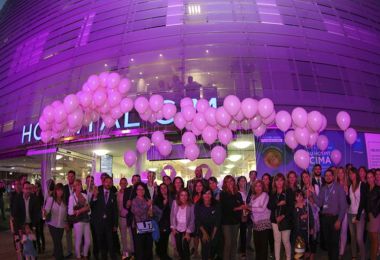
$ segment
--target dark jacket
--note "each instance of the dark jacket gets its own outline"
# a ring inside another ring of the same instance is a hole
[[[66,205],[68,205],[70,194],[71,196],[69,186],[67,183],[66,186],[65,184],[63,188],[64,196],[64,201]]]
[[[356,217],[357,220],[359,221],[361,217],[363,210],[367,209],[366,208],[366,199],[368,191],[368,185],[365,183],[361,182],[360,187],[360,198],[358,211]],[[348,193],[346,197],[347,197],[347,204],[350,205],[351,205],[351,201],[349,193]],[[353,185],[350,185],[349,190],[350,188]]]
[[[380,187],[376,185],[375,186],[372,190],[369,189],[369,185],[363,185],[361,186],[365,186],[366,191],[364,192],[363,197],[361,193],[361,195],[358,212],[358,216],[360,211],[361,214],[363,208],[367,214],[372,213],[375,218],[377,217],[380,212]]]
[[[325,181],[324,177],[321,176],[321,178],[320,176],[321,180],[322,184],[318,187],[320,188],[325,185]],[[313,185],[318,185],[317,182],[316,178],[314,177],[312,177],[312,185],[315,186]]]
[[[294,201],[293,196],[288,189],[287,191],[280,194],[275,193],[271,193],[269,198],[269,202],[268,203],[267,208],[271,210],[271,214],[270,219],[272,223],[275,223],[281,225],[281,229],[280,231],[284,230],[288,230],[292,229],[292,217],[294,206]],[[282,221],[282,223],[277,223],[276,218],[277,217],[281,215],[285,215],[285,217]],[[278,206],[277,204],[281,201],[282,201],[285,200],[286,204],[282,206]]]
[[[14,219],[14,222],[16,229],[20,229],[24,225],[26,220],[26,216],[25,203],[23,194],[18,194],[14,199],[13,205],[12,208],[12,215]],[[38,220],[39,212],[42,209],[38,207],[38,203],[36,197],[32,194],[31,196],[30,194],[29,205],[29,214],[32,226],[36,226]]]
[[[103,187],[99,187],[98,190],[99,192],[96,200],[92,199],[90,205],[91,203],[91,222],[97,225],[106,225],[110,228],[117,227],[118,225],[118,214],[117,201],[116,194],[110,190],[107,204],[106,204],[104,195],[104,191]]]

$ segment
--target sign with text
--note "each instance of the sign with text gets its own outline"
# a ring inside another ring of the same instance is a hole
[[[368,168],[380,168],[380,134],[365,133],[365,137],[366,145],[367,156]]]

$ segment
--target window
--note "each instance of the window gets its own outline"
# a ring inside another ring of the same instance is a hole
[[[75,46],[77,47],[84,46],[88,43],[88,40],[93,22],[94,21],[95,13],[91,13],[84,17],[84,21],[81,27],[79,35]]]

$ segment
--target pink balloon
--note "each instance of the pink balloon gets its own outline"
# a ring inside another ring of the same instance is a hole
[[[107,116],[102,116],[103,121],[106,127],[109,128],[113,127],[115,125],[116,121],[116,120],[111,117],[112,116],[105,115]]]
[[[213,107],[209,107],[204,114],[205,118],[207,122],[210,126],[215,126],[217,125],[216,116],[216,109]]]
[[[309,130],[305,127],[306,128],[299,128],[299,127],[295,129],[295,137],[298,143],[304,146],[307,146],[310,134]]]
[[[253,129],[253,130],[258,128],[262,123],[261,116],[259,115],[257,115],[251,119],[250,122],[251,129]]]
[[[112,108],[110,112],[111,112],[111,117],[116,120],[120,118],[121,116],[122,118],[123,112],[121,110],[120,106],[114,106],[116,107]]]
[[[42,115],[39,119],[39,128],[43,131],[47,131],[51,129],[52,128],[51,124],[46,122],[45,118]]]
[[[86,82],[85,82],[82,87],[82,91],[88,93],[93,93],[94,91],[90,89],[89,84]],[[52,134],[53,136],[53,138],[58,134],[54,133]]]
[[[171,142],[167,140],[164,140],[159,144],[158,149],[159,153],[163,156],[165,157],[169,156],[172,151],[172,146]]]
[[[175,115],[177,111],[177,109],[175,105],[170,103],[166,103],[168,104],[164,104],[162,109],[163,115],[164,118],[168,120],[169,119],[173,118]]]
[[[156,114],[152,112],[152,113],[149,119],[148,120],[151,124],[155,123],[157,121]]]
[[[113,92],[109,92],[108,97],[108,102],[110,106],[110,107],[114,107],[120,105],[121,99],[122,101],[122,97],[121,94],[117,91],[111,91]]]
[[[268,126],[272,125],[275,121],[276,114],[274,110],[272,113],[272,114],[265,118],[262,118],[262,122],[266,125]]]
[[[194,118],[193,121],[193,125],[201,131],[207,126],[207,122],[203,114],[204,113],[197,113]]]
[[[253,118],[257,113],[258,111],[258,101],[254,99],[250,98],[246,98],[242,101],[241,106],[241,110],[245,117],[249,119]]]
[[[274,110],[274,105],[272,101],[268,98],[262,98],[258,103],[258,109],[259,113],[263,119],[271,115]]]
[[[202,133],[202,131],[198,129],[198,128],[194,126],[194,127],[191,128],[192,133],[197,136],[200,136]]]
[[[316,132],[320,129],[322,125],[322,121],[323,119],[321,113],[317,111],[311,111],[308,115],[308,126],[315,132]]]
[[[85,112],[84,115],[82,122],[82,126],[86,126],[86,127],[90,125],[92,121],[92,119],[91,112]]]
[[[154,145],[157,146],[164,140],[165,140],[165,136],[163,132],[159,131],[156,131],[152,134],[152,138],[151,138]]]
[[[120,75],[118,73],[114,72],[110,74],[109,75],[107,79],[107,87],[111,88],[112,89],[117,87],[120,81]]]
[[[87,81],[87,85],[89,89],[90,89],[92,93],[93,92],[97,89],[100,83],[99,79],[97,75],[93,75],[89,76],[89,77]]]
[[[98,79],[99,77],[99,84],[103,87],[105,87],[107,84],[108,78],[110,74],[110,73],[106,71],[107,72],[104,72],[100,73]]]
[[[156,95],[152,95],[149,100],[150,108],[153,110],[151,111],[157,112],[162,109],[164,100],[162,96],[160,95],[154,94]]]
[[[66,120],[60,123],[54,123],[54,124],[52,128],[54,132],[60,132],[67,128],[68,127],[67,122]]]
[[[187,107],[183,107],[181,111],[186,121],[188,121],[188,122],[193,120],[196,114],[196,110],[195,109],[193,106],[185,106]]]
[[[186,127],[186,121],[183,116],[181,112],[178,112],[174,117],[174,123],[177,128],[181,130]]]
[[[63,105],[63,104],[60,105],[55,108],[55,122],[60,123],[67,119],[67,114]]]
[[[224,107],[218,107],[216,111],[216,119],[217,123],[224,127],[227,127],[231,121],[232,119],[231,115],[226,111]]]
[[[351,118],[349,114],[345,111],[341,111],[337,114],[336,119],[336,121],[340,129],[344,131],[349,127],[351,122]]]
[[[336,149],[332,151],[330,157],[332,161],[335,165],[337,165],[341,162],[342,156],[341,152],[338,150]]]
[[[218,131],[218,138],[220,142],[224,145],[228,145],[231,141],[233,137],[232,131],[230,129],[226,128],[223,128]]]
[[[67,119],[69,128],[74,128],[82,125],[82,121],[84,116],[82,109],[79,108],[67,116]]]
[[[355,143],[357,139],[357,134],[356,130],[352,128],[349,128],[345,130],[344,135],[346,141],[351,145]]]
[[[186,129],[188,131],[192,131],[193,126],[192,128],[192,122],[186,122],[185,130]]]
[[[52,132],[50,131],[42,131],[41,134],[41,139],[43,143],[48,143],[52,138]]]
[[[111,108],[108,102],[104,102],[103,105],[102,104],[99,108],[98,106],[98,111],[102,114],[108,114],[111,109]]]
[[[91,121],[93,122],[97,122],[99,120],[100,116],[97,112],[93,111],[91,114]]]
[[[207,143],[209,145],[213,144],[216,140],[218,138],[218,134],[217,130],[213,127],[211,126],[207,126],[202,132],[202,137],[206,144]]]
[[[290,114],[286,111],[282,110],[278,112],[277,113],[275,119],[276,125],[281,131],[285,132],[290,128],[292,121]]]
[[[65,108],[66,113],[69,114],[75,111],[79,106],[79,101],[76,95],[72,94],[71,94],[67,96],[66,96],[63,103]]]
[[[51,104],[53,108],[56,108],[64,103],[60,102],[62,101],[57,100],[56,100]]]
[[[320,127],[319,132],[321,132],[325,130],[327,126],[327,121],[326,117],[322,114],[322,120],[321,129]]]
[[[211,151],[211,157],[214,163],[218,165],[224,164],[223,163],[225,159],[227,154],[225,149],[221,146],[215,146]]]
[[[140,117],[143,121],[147,121],[151,119],[152,115],[152,112],[149,107],[143,114],[139,114]]]
[[[317,139],[317,146],[319,150],[324,151],[327,149],[328,145],[328,138],[324,135],[320,135]]]
[[[181,99],[180,103],[180,107],[183,108],[187,106],[194,106],[194,104],[191,98],[187,97],[186,97],[182,99]]]
[[[258,128],[254,129],[253,132],[256,137],[260,137],[265,134],[266,130],[266,126],[265,124],[261,124]]]
[[[163,118],[163,114],[162,110],[160,110],[156,112],[155,115],[156,119],[158,120],[162,120]]]
[[[185,151],[184,153],[186,158],[192,161],[196,160],[199,157],[200,151],[199,147],[195,144],[191,144],[191,145],[185,147]]]
[[[147,111],[147,110],[149,106],[149,102],[145,97],[141,97],[141,96],[139,97],[135,100],[134,105],[135,108],[138,113],[142,114]]]
[[[250,128],[250,121],[249,123],[248,119],[243,119],[245,120],[241,121],[240,126],[241,124],[242,129],[247,130],[251,129]]]
[[[123,99],[122,99],[120,103],[120,108],[121,112],[126,113],[126,112],[130,112],[133,108],[133,100],[131,98],[127,97]]]
[[[297,108],[293,109],[291,116],[293,121],[296,126],[301,128],[305,127],[308,119],[308,117],[307,113],[305,109],[301,107],[295,107]]]
[[[43,110],[43,113],[42,114],[44,118],[47,123],[53,123],[54,121],[54,112],[55,114],[54,108],[50,105],[46,106]]]
[[[309,139],[308,142],[308,147],[311,147],[315,145],[318,139],[318,133],[310,133]]]
[[[89,107],[91,105],[93,97],[91,93],[86,92],[82,92],[79,96],[78,99],[79,97],[79,102],[82,107],[85,108]]]
[[[142,154],[142,153],[146,153],[150,148],[151,146],[151,142],[149,138],[145,136],[141,136],[137,141],[136,146],[138,152]]]
[[[224,99],[223,106],[228,113],[232,116],[235,116],[239,111],[241,106],[241,102],[240,102],[239,98],[233,95],[229,95]]]
[[[234,116],[232,117],[238,122],[242,122],[240,121],[244,120],[244,115],[242,111],[243,110],[239,110],[239,112]]]
[[[235,120],[231,120],[231,121],[229,125],[229,129],[233,131],[236,131],[238,129],[239,125],[239,123]],[[248,121],[249,125],[250,127],[250,124]]]
[[[124,95],[128,93],[131,88],[131,82],[128,78],[124,78],[122,79],[121,79],[119,84],[118,86],[118,90],[120,94]]]
[[[196,108],[198,112],[202,113],[206,112],[206,111],[210,106],[209,107],[209,102],[205,99],[199,99],[196,104]]]
[[[298,143],[295,137],[295,134],[293,130],[288,131],[285,135],[285,142],[289,148],[293,149],[292,150],[296,149],[296,148],[298,145]]]
[[[308,152],[302,149],[295,151],[294,158],[296,165],[302,169],[307,169],[310,163],[310,156]]]
[[[195,135],[191,132],[185,132],[182,136],[182,143],[185,147],[189,145],[194,144],[196,143],[196,139]]]
[[[107,98],[107,94],[105,90],[103,89],[97,89],[94,94],[93,99],[96,106],[101,106],[106,102]]]
[[[126,151],[124,154],[124,161],[125,163],[128,167],[132,167],[135,163],[137,159],[136,153],[133,151]]]

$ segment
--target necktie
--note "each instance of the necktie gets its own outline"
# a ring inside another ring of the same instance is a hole
[[[320,187],[321,186],[319,177],[317,180],[317,185]]]
[[[105,202],[107,205],[109,196],[109,192],[107,189],[105,192]]]

